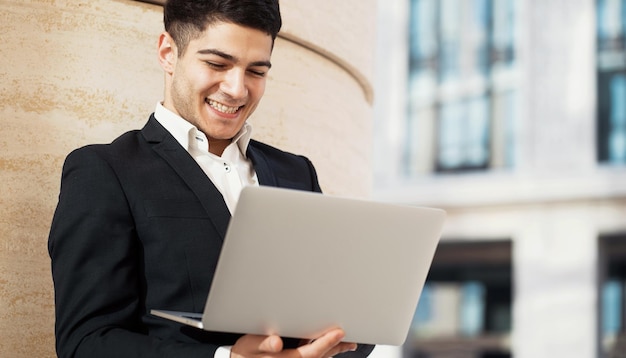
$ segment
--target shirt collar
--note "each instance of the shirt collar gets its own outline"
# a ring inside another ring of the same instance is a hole
[[[185,150],[190,151],[190,138],[195,138],[197,133],[202,133],[192,124],[173,112],[166,108],[159,102],[157,103],[154,115],[157,120],[181,145]],[[232,140],[232,143],[236,143],[241,153],[245,157],[252,133],[252,125],[247,122],[245,122],[243,127],[235,136]]]

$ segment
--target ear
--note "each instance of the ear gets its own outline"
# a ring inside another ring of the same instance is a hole
[[[158,44],[158,59],[161,66],[166,73],[171,74],[173,73],[176,63],[177,57],[177,49],[175,44],[171,36],[167,32],[163,32],[159,37]]]

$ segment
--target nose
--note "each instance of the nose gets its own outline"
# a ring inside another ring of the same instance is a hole
[[[247,90],[246,83],[245,70],[241,70],[236,68],[233,68],[225,73],[225,75],[220,87],[221,91],[225,94],[229,96],[234,99],[241,99],[247,97]]]

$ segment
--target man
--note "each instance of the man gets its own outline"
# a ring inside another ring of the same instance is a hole
[[[64,165],[58,206],[54,216],[49,239],[49,249],[55,286],[57,352],[60,357],[238,357],[328,357],[344,352],[357,356],[366,356],[373,347],[340,342],[345,334],[339,329],[333,330],[313,341],[289,346],[290,342],[279,337],[209,333],[152,316],[148,312],[154,308],[202,312],[229,219],[242,187],[248,185],[268,185],[320,192],[316,171],[308,159],[282,151],[250,139],[251,127],[245,121],[255,109],[263,94],[273,46],[281,21],[277,0],[170,0],[164,7],[165,32],[159,36],[158,57],[165,74],[165,97],[142,130],[128,132],[108,145],[93,145],[76,150],[69,155]]]

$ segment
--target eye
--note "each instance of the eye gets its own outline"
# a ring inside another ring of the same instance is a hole
[[[248,72],[253,75],[259,77],[265,77],[265,76],[267,72],[265,71],[249,69]]]
[[[226,65],[225,65],[218,63],[209,61],[205,61],[206,64],[210,67],[217,70],[225,69]]]

